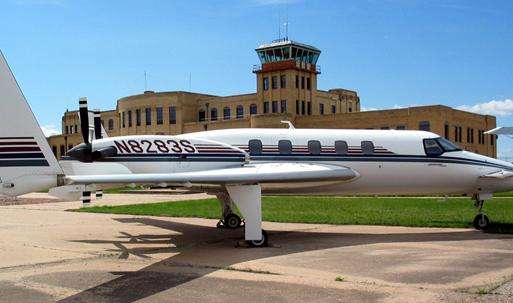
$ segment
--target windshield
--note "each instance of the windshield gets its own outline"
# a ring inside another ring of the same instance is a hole
[[[446,152],[457,151],[461,151],[461,148],[455,144],[448,140],[442,137],[440,137],[436,139],[439,144],[443,149]]]

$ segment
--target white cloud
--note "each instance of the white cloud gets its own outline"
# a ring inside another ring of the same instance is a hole
[[[360,111],[374,111],[379,110],[378,108],[368,107],[361,107]]]
[[[56,125],[42,125],[41,128],[45,136],[48,137],[54,135],[60,134],[60,131],[54,126]]]
[[[513,115],[513,99],[506,99],[504,100],[493,100],[488,102],[473,104],[475,105],[463,105],[456,107],[458,109],[471,112],[482,114],[486,114],[499,116],[504,117]]]

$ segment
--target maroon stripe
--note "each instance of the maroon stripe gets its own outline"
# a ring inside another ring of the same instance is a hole
[[[19,152],[26,151],[40,151],[40,148],[38,147],[0,147],[0,152],[16,152],[21,151]]]
[[[37,143],[35,142],[17,142],[11,141],[13,142],[0,142],[0,145],[37,145]]]

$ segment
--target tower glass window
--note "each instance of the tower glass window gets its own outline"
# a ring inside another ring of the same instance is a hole
[[[278,111],[278,101],[272,101],[272,113],[277,113]]]
[[[281,100],[280,103],[280,110],[282,113],[286,113],[287,111],[287,101],[285,100]]]
[[[276,89],[280,88],[278,86],[278,76],[272,76],[272,89]]]
[[[176,107],[174,106],[170,106],[169,109],[169,124],[176,124],[177,120],[176,122]]]
[[[264,77],[263,80],[263,88],[264,90],[268,90],[269,88],[269,79],[268,77]]]
[[[287,86],[286,75],[281,75],[280,78],[280,87],[282,88],[286,88]]]

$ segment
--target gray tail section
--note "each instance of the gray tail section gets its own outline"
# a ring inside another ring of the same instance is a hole
[[[58,176],[62,174],[62,170],[53,154],[43,133],[36,119],[3,55],[0,50],[0,195],[15,196],[57,186]]]

